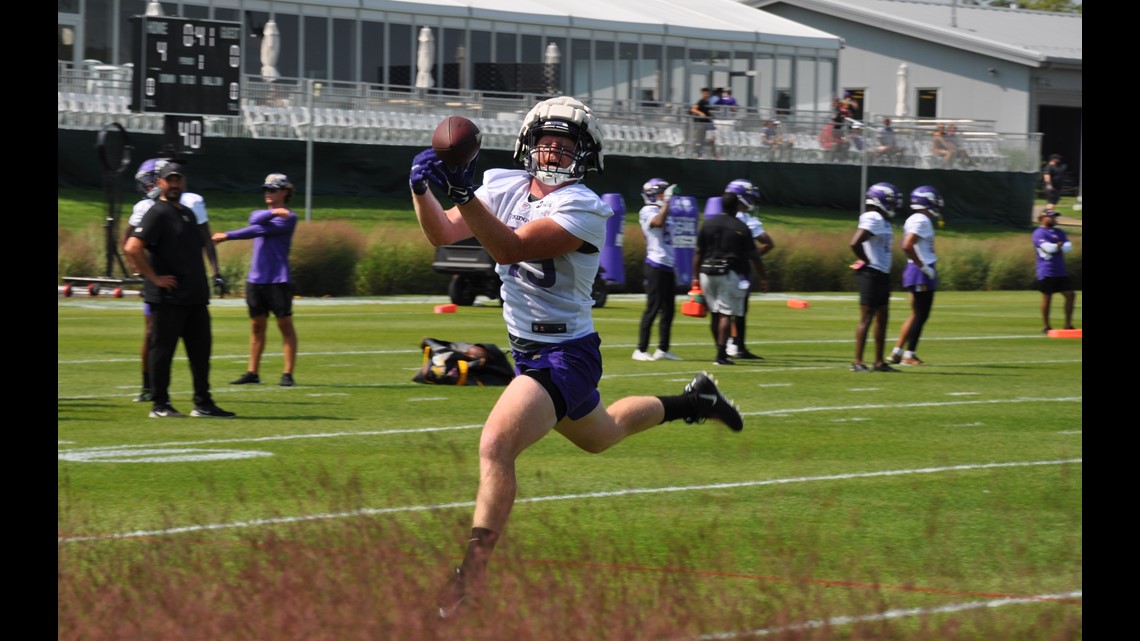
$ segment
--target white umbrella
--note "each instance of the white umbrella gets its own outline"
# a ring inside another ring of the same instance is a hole
[[[552,94],[557,92],[558,88],[557,68],[560,61],[560,52],[556,43],[550,42],[545,50],[544,59],[544,72],[545,88],[546,92]]]
[[[423,27],[420,31],[418,39],[419,43],[417,57],[417,74],[415,83],[415,87],[420,88],[430,88],[434,86],[434,80],[431,72],[434,58],[434,52],[433,35],[431,29],[427,27]]]
[[[280,33],[276,23],[273,19],[269,19],[263,28],[261,48],[261,75],[265,78],[271,81],[280,76],[276,66],[280,50]]]
[[[907,115],[908,71],[908,67],[905,62],[900,64],[897,73],[897,91],[895,113],[895,117],[903,117]]]

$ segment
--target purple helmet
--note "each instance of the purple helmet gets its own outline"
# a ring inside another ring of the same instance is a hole
[[[889,217],[893,217],[900,204],[899,192],[896,186],[887,182],[880,182],[871,186],[866,193],[865,204],[874,206],[878,208]]]
[[[745,211],[751,211],[760,198],[760,191],[748,179],[737,179],[732,181],[725,187],[724,192],[736,194],[740,203],[744,205]]]
[[[140,192],[150,199],[155,199],[160,195],[161,190],[157,185],[157,178],[158,170],[168,162],[163,159],[153,158],[145,161],[140,165],[135,175],[136,186]]]
[[[929,210],[934,218],[940,218],[941,214],[940,211],[944,204],[943,200],[938,190],[931,186],[921,186],[914,189],[910,195],[910,205],[912,210]]]
[[[652,178],[643,185],[641,193],[646,204],[655,204],[669,186],[669,182],[660,178]]]

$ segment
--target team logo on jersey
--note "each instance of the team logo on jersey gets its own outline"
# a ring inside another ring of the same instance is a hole
[[[142,230],[144,229],[140,226],[138,227],[136,227],[134,231],[137,233],[144,231]]]

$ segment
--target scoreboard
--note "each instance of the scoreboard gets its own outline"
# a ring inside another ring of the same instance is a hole
[[[158,112],[170,114],[240,116],[240,78],[242,66],[242,26],[240,22],[204,20],[156,16],[135,16],[131,18],[136,56],[134,61],[130,109],[135,112]]]

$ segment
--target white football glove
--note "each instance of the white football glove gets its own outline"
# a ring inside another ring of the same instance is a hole
[[[675,196],[679,195],[680,190],[678,184],[670,184],[666,189],[663,194],[666,201],[671,200]]]
[[[1071,241],[1066,241],[1066,242],[1062,244],[1061,248],[1063,252],[1067,253],[1072,251],[1073,247]]]
[[[922,273],[929,279],[934,280],[936,277],[936,271],[932,266],[928,265],[924,265],[919,268]]]

